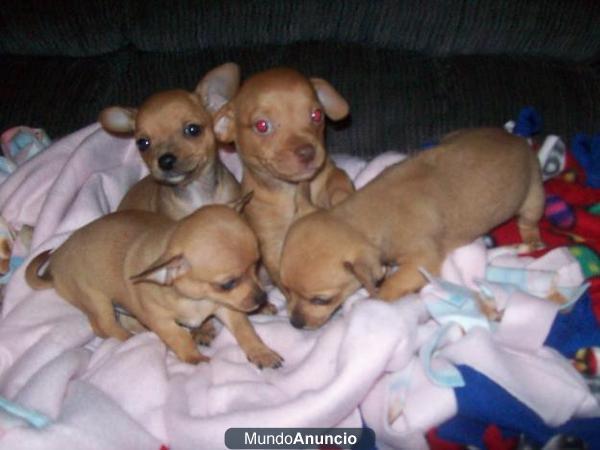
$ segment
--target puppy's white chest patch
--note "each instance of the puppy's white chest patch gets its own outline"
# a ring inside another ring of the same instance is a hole
[[[199,327],[205,319],[212,314],[217,308],[214,302],[207,300],[180,299],[177,303],[176,311],[177,315],[176,319],[181,324],[190,327]]]
[[[196,180],[188,185],[184,188],[178,190],[178,195],[191,210],[195,210],[204,205],[213,203],[215,194],[214,189],[214,180],[200,180]]]

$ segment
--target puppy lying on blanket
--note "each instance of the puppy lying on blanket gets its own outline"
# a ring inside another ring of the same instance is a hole
[[[425,285],[420,267],[437,276],[444,258],[452,249],[466,244],[517,214],[522,240],[532,246],[542,245],[537,224],[543,213],[544,195],[539,164],[524,139],[512,135],[501,129],[483,128],[457,131],[445,137],[438,146],[388,168],[363,188],[330,210],[317,211],[302,195],[298,195],[297,214],[301,218],[292,225],[286,237],[281,258],[281,281],[287,297],[291,323],[295,326],[314,328],[323,324],[348,296],[363,285],[372,297],[392,301]],[[388,265],[399,265],[398,270],[385,276]]]
[[[294,215],[294,194],[298,182],[309,181],[311,200],[320,207],[328,207],[340,201],[355,190],[347,174],[336,167],[327,155],[324,142],[325,115],[333,120],[340,120],[348,114],[348,103],[327,81],[317,78],[308,78],[292,69],[276,68],[256,74],[244,82],[238,94],[215,117],[215,133],[224,142],[234,142],[243,163],[242,193],[254,192],[253,198],[244,213],[257,234],[265,268],[275,285],[279,283],[279,261],[282,243]]]
[[[131,188],[119,205],[119,211],[132,209],[158,212],[176,220],[180,219],[206,204],[225,203],[239,198],[239,186],[236,180],[219,160],[216,140],[213,130],[213,116],[238,91],[240,75],[238,66],[233,63],[227,63],[212,70],[200,81],[194,92],[179,90],[169,90],[152,95],[137,109],[110,106],[101,112],[99,120],[104,129],[111,133],[133,134],[137,146],[150,174]]]
[[[226,205],[208,205],[177,222],[155,213],[139,211],[123,211],[107,215],[81,228],[54,252],[47,251],[35,257],[26,269],[26,280],[33,289],[55,288],[60,295],[86,314],[95,333],[102,338],[113,337],[125,341],[131,334],[116,321],[113,300],[123,306],[145,326],[156,333],[183,361],[193,364],[209,360],[197,348],[189,332],[181,326],[197,327],[214,314],[228,327],[250,360],[259,367],[278,367],[283,359],[264,344],[255,332],[246,315],[263,304],[267,297],[258,285],[255,272],[259,257],[258,246],[254,233],[237,212],[248,200],[248,196],[230,207]]]

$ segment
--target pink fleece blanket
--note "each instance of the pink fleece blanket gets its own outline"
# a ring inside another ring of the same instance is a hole
[[[282,369],[260,371],[250,364],[225,328],[206,352],[212,356],[211,363],[192,366],[178,361],[152,332],[141,333],[124,342],[95,339],[84,315],[51,291],[32,291],[24,281],[22,265],[8,283],[0,324],[0,395],[43,414],[52,421],[40,430],[6,413],[0,413],[0,449],[84,449],[88,450],[157,449],[168,446],[171,450],[224,448],[224,432],[231,427],[361,427],[363,420],[376,431],[380,448],[427,449],[424,432],[455,415],[457,407],[452,388],[435,382],[430,373],[440,373],[466,360],[513,392],[550,424],[562,424],[571,417],[600,415],[600,409],[577,372],[557,353],[541,346],[556,311],[555,304],[523,294],[527,301],[516,301],[508,294],[503,297],[504,319],[496,329],[482,326],[449,334],[436,344],[438,350],[423,358],[424,348],[443,326],[443,321],[433,319],[427,303],[436,300],[435,286],[392,305],[370,299],[360,290],[333,319],[316,332],[293,329],[282,312],[280,316],[257,316],[252,319],[262,339],[286,359]],[[96,123],[62,139],[22,166],[0,186],[0,212],[16,228],[24,224],[35,225],[32,255],[61,244],[75,229],[115,209],[128,187],[147,173],[131,141],[108,136]],[[450,281],[472,287],[472,280],[483,274],[489,253],[479,241],[452,254],[443,273]],[[369,163],[352,157],[338,157],[338,162],[361,187],[386,166],[404,158],[391,151]],[[237,176],[242,172],[236,154],[221,154],[225,162]],[[536,317],[536,325],[522,328],[508,317]],[[514,347],[514,329],[526,337],[526,348]],[[273,289],[269,298],[282,306],[282,295]],[[546,382],[545,388],[555,393],[551,398],[539,388],[541,376]],[[510,374],[517,369],[518,379]]]

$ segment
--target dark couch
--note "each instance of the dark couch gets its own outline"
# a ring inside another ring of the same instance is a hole
[[[176,86],[191,89],[207,70],[228,60],[240,63],[244,76],[275,65],[290,65],[308,74],[328,78],[351,103],[351,117],[327,130],[330,150],[370,156],[383,150],[412,148],[461,126],[501,125],[527,105],[534,105],[544,118],[544,130],[568,137],[578,131],[600,131],[600,2],[593,0],[340,0],[4,0],[0,12],[0,129],[22,124],[45,128],[53,139],[93,122],[102,108],[112,104],[136,104],[155,91]]]

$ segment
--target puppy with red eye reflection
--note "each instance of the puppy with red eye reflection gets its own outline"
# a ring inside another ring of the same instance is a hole
[[[234,142],[245,169],[241,185],[242,193],[254,192],[252,200],[245,209],[244,213],[258,237],[263,263],[273,283],[279,285],[279,260],[284,237],[295,216],[294,199],[299,183],[306,182],[309,187],[311,201],[319,207],[328,208],[340,202],[354,191],[354,186],[345,172],[336,167],[327,154],[324,141],[325,116],[332,120],[340,120],[348,115],[349,107],[345,99],[325,80],[318,78],[308,78],[296,71],[288,68],[274,68],[254,75],[244,82],[236,95],[215,117],[215,134],[222,142]]]

